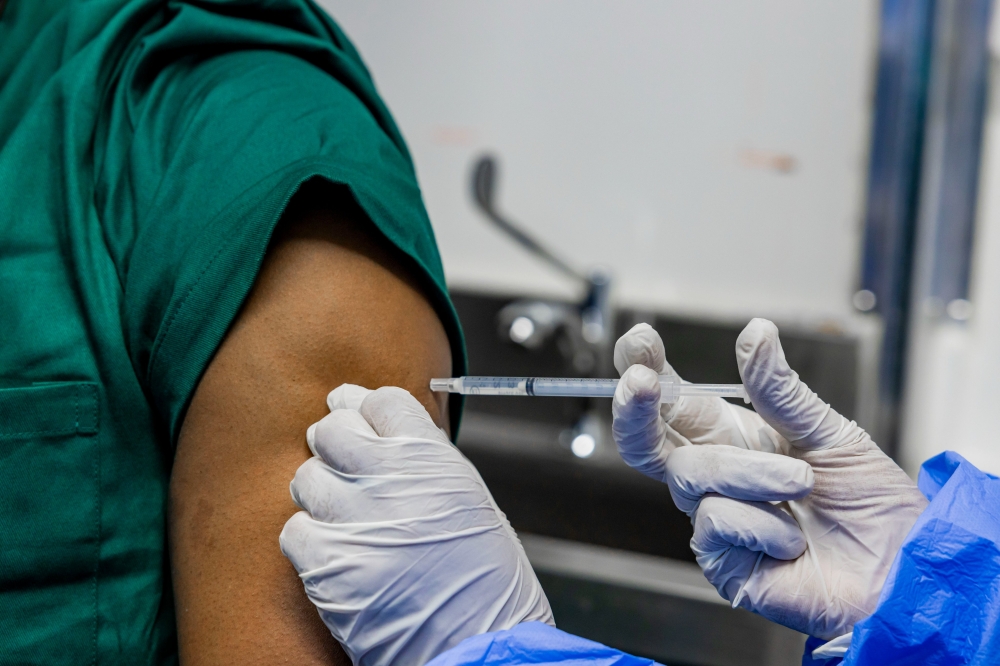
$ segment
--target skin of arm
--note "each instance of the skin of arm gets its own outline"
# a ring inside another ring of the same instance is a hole
[[[305,595],[296,572],[279,550],[278,536],[286,520],[298,510],[289,496],[289,483],[299,465],[311,456],[305,441],[305,429],[328,413],[324,396],[345,381],[374,389],[386,385],[402,386],[420,400],[440,427],[448,428],[446,395],[429,392],[430,377],[451,375],[452,362],[448,338],[437,315],[418,287],[408,260],[384,239],[341,187],[306,185],[283,216],[248,299],[197,387],[180,432],[170,486],[169,540],[181,664],[185,666],[236,664],[350,664]]]

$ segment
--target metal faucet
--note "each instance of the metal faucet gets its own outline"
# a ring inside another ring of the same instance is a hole
[[[563,333],[559,349],[577,372],[584,373],[605,370],[610,361],[610,344],[614,323],[610,300],[611,274],[606,269],[596,268],[584,273],[573,267],[499,212],[495,200],[495,186],[498,168],[494,157],[486,155],[479,158],[474,165],[472,179],[472,190],[474,201],[487,218],[525,249],[583,286],[585,290],[585,297],[575,305],[538,299],[529,299],[514,301],[503,308],[498,315],[498,332],[502,338],[531,350],[540,349],[548,340]]]

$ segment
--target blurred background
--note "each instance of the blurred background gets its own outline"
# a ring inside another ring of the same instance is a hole
[[[952,448],[986,471],[1000,472],[1000,439],[991,416],[1000,394],[1000,104],[993,101],[1000,48],[990,0],[844,0],[693,3],[677,0],[502,0],[474,3],[461,0],[319,0],[355,42],[409,143],[469,346],[470,374],[616,377],[610,358],[615,338],[639,321],[651,323],[663,336],[669,360],[685,379],[698,382],[739,382],[733,351],[736,336],[752,316],[777,322],[789,362],[821,397],[861,424],[912,475],[929,456]],[[610,438],[610,401],[544,398],[470,398],[457,444],[473,460],[523,540],[563,629],[677,666],[798,665],[805,637],[730,608],[703,579],[688,547],[690,522],[674,508],[665,487],[624,467]]]

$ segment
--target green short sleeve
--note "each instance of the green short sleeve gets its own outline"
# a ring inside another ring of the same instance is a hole
[[[124,289],[123,326],[133,366],[175,439],[191,394],[254,282],[273,230],[288,201],[302,183],[317,176],[346,186],[384,236],[414,260],[425,276],[426,291],[448,331],[458,373],[464,364],[460,330],[446,291],[440,259],[407,150],[358,57],[341,33],[306,3],[277,2],[287,13],[250,8],[248,4],[203,2],[195,4],[169,3],[173,11],[144,35],[124,67],[111,104],[96,196],[110,224],[107,235]]]

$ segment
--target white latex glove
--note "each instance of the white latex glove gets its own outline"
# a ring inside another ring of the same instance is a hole
[[[623,376],[613,402],[615,440],[624,459],[633,467],[668,484],[675,504],[693,518],[694,534],[690,545],[707,578],[726,600],[793,629],[846,646],[854,624],[872,613],[897,550],[927,503],[912,480],[876,446],[866,432],[837,413],[806,386],[788,366],[773,322],[754,318],[741,334],[735,347],[739,371],[757,413],[715,398],[683,398],[673,405],[660,407],[657,373],[671,373],[659,335],[644,323],[636,326],[617,342],[614,362]]]
[[[402,388],[383,388],[373,391],[344,384],[327,397],[331,413],[308,430],[307,441],[315,456],[301,466],[290,486],[294,501],[305,510],[289,519],[280,536],[281,549],[298,571],[306,592],[335,638],[342,644],[355,665],[423,664],[472,635],[509,628],[529,620],[554,624],[549,604],[514,532],[473,466],[435,425],[421,404]]]

